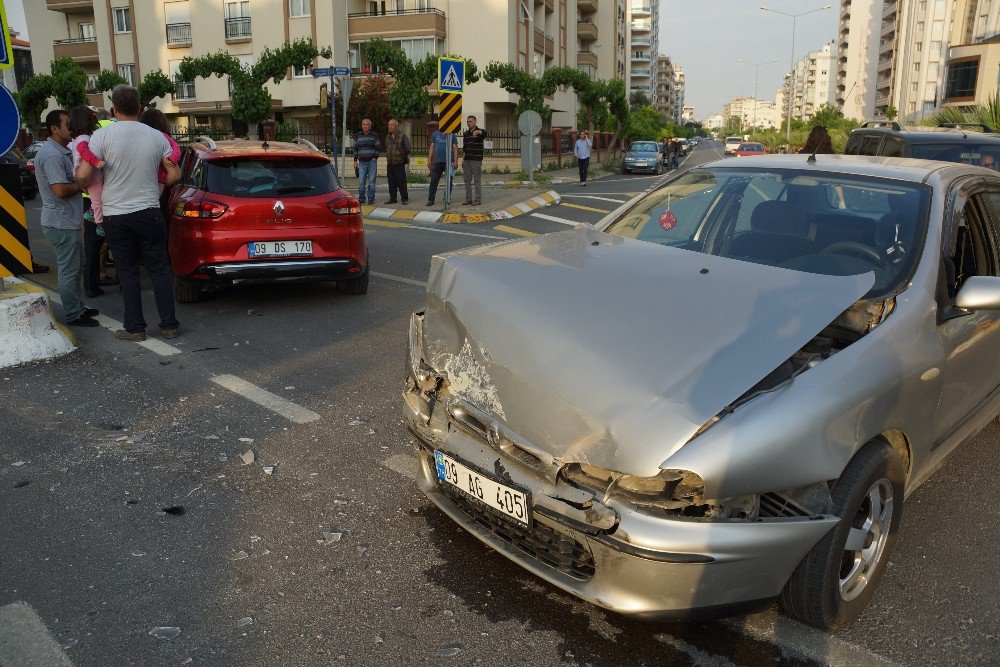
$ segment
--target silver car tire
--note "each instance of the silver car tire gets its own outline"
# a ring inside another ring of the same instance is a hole
[[[780,602],[786,613],[806,623],[826,630],[846,626],[858,618],[874,595],[894,544],[901,517],[905,471],[899,457],[885,441],[877,440],[865,446],[853,457],[841,477],[832,486],[833,510],[842,519],[802,560],[782,591]]]

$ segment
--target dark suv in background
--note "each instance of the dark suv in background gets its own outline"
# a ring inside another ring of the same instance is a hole
[[[904,157],[960,163],[1000,170],[1000,135],[988,126],[977,124],[948,124],[938,127],[916,126],[900,126],[897,122],[874,121],[867,122],[850,134],[844,152],[848,155],[860,155],[894,157]],[[966,129],[976,127],[981,131]]]
[[[19,175],[20,179],[23,199],[28,200],[35,199],[38,194],[38,187],[36,178],[34,172],[34,166],[27,161],[17,150],[12,148],[6,153],[0,156],[0,164],[13,164],[18,166]]]

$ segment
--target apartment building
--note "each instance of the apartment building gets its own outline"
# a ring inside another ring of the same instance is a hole
[[[721,114],[717,113],[713,113],[706,116],[703,121],[703,126],[709,130],[717,130],[723,128],[725,124],[725,117]]]
[[[657,56],[656,82],[652,99],[654,107],[668,118],[672,120],[675,116],[674,111],[675,92],[674,87],[674,68],[670,57],[662,54]]]
[[[472,58],[482,67],[492,60],[513,62],[536,75],[553,66],[576,66],[580,46],[578,6],[609,7],[624,0],[438,0],[145,0],[33,0],[24,4],[32,39],[36,70],[46,72],[53,57],[68,56],[80,64],[93,84],[100,69],[111,69],[133,83],[155,69],[176,76],[181,59],[225,50],[249,66],[265,50],[305,36],[321,47],[332,46],[333,59],[317,59],[316,66],[348,66],[359,76],[365,72],[364,41],[376,36],[396,44],[414,60],[429,54],[455,53]],[[179,83],[177,94],[157,105],[179,126],[208,125],[228,127],[233,125],[227,78],[213,78]],[[290,71],[279,84],[267,83],[274,100],[273,113],[278,121],[302,122],[317,115],[319,82],[305,69]],[[481,81],[468,87],[463,103],[465,112],[479,115],[482,125],[504,131],[516,127],[513,111],[517,98],[496,85]],[[557,126],[575,126],[576,95],[562,90],[547,101],[554,111],[551,123]],[[91,104],[106,105],[102,95],[92,94]],[[624,73],[624,35],[621,69]],[[624,6],[620,19],[624,30]]]
[[[591,78],[608,80],[616,78],[625,79],[627,75],[626,68],[628,60],[628,36],[629,26],[626,0],[575,0],[578,17],[576,29],[578,46],[577,56],[578,68],[588,74]]]
[[[847,117],[861,120],[873,117],[875,109],[880,44],[883,28],[883,0],[841,0],[838,28],[836,89],[835,98],[837,108]]]
[[[959,107],[984,104],[997,93],[1000,77],[996,73],[1000,72],[1000,2],[984,0],[957,0],[953,13],[953,18],[942,93],[942,106],[949,107],[955,106]]]
[[[685,74],[681,65],[675,63],[674,68],[674,111],[672,120],[676,124],[681,124],[682,120],[681,116],[685,103]]]
[[[17,92],[33,74],[33,64],[29,42],[19,38],[19,33],[11,29],[10,32],[13,55],[13,67],[0,70],[0,82],[11,92]]]
[[[909,2],[891,3],[899,6],[896,12],[895,44],[889,102],[895,106],[901,119],[911,122],[918,122],[939,108],[944,76],[944,71],[948,56],[950,33],[957,18],[955,10],[957,6],[956,0],[916,0]]]
[[[817,110],[825,104],[833,104],[835,100],[836,84],[836,73],[837,59],[834,44],[826,44],[821,49],[811,52],[795,63],[793,70],[785,75],[783,100],[794,79],[794,92],[792,98],[792,118],[806,120],[815,114]]]
[[[751,96],[733,98],[724,106],[723,115],[724,119],[736,118],[739,122],[740,131],[754,127],[769,129],[779,127],[784,116],[782,109],[778,108],[774,101],[757,99]]]
[[[694,122],[697,120],[694,107],[690,106],[684,106],[682,110],[681,118],[683,123]]]
[[[629,31],[629,64],[628,86],[630,93],[643,93],[652,100],[654,84],[657,80],[659,16],[659,3],[655,0],[630,0],[629,13],[630,18]]]

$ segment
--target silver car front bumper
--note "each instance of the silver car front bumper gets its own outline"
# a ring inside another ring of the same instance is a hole
[[[607,504],[618,514],[618,526],[611,532],[601,531],[558,512],[559,502],[544,494],[553,487],[516,461],[503,457],[502,465],[515,483],[532,490],[535,524],[529,530],[497,516],[455,490],[441,486],[437,480],[433,452],[439,450],[490,471],[500,455],[457,428],[449,428],[443,409],[435,410],[429,424],[408,406],[405,413],[411,429],[420,439],[417,450],[420,461],[419,487],[434,504],[476,537],[521,566],[558,587],[596,605],[624,614],[663,618],[676,618],[717,614],[745,604],[776,597],[805,553],[838,521],[836,517],[720,521],[654,516],[637,512],[612,501]]]

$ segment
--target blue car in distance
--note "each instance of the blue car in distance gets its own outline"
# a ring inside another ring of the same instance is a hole
[[[659,174],[663,173],[663,164],[660,152],[661,144],[654,141],[635,141],[629,146],[622,163],[622,173],[645,172]]]

